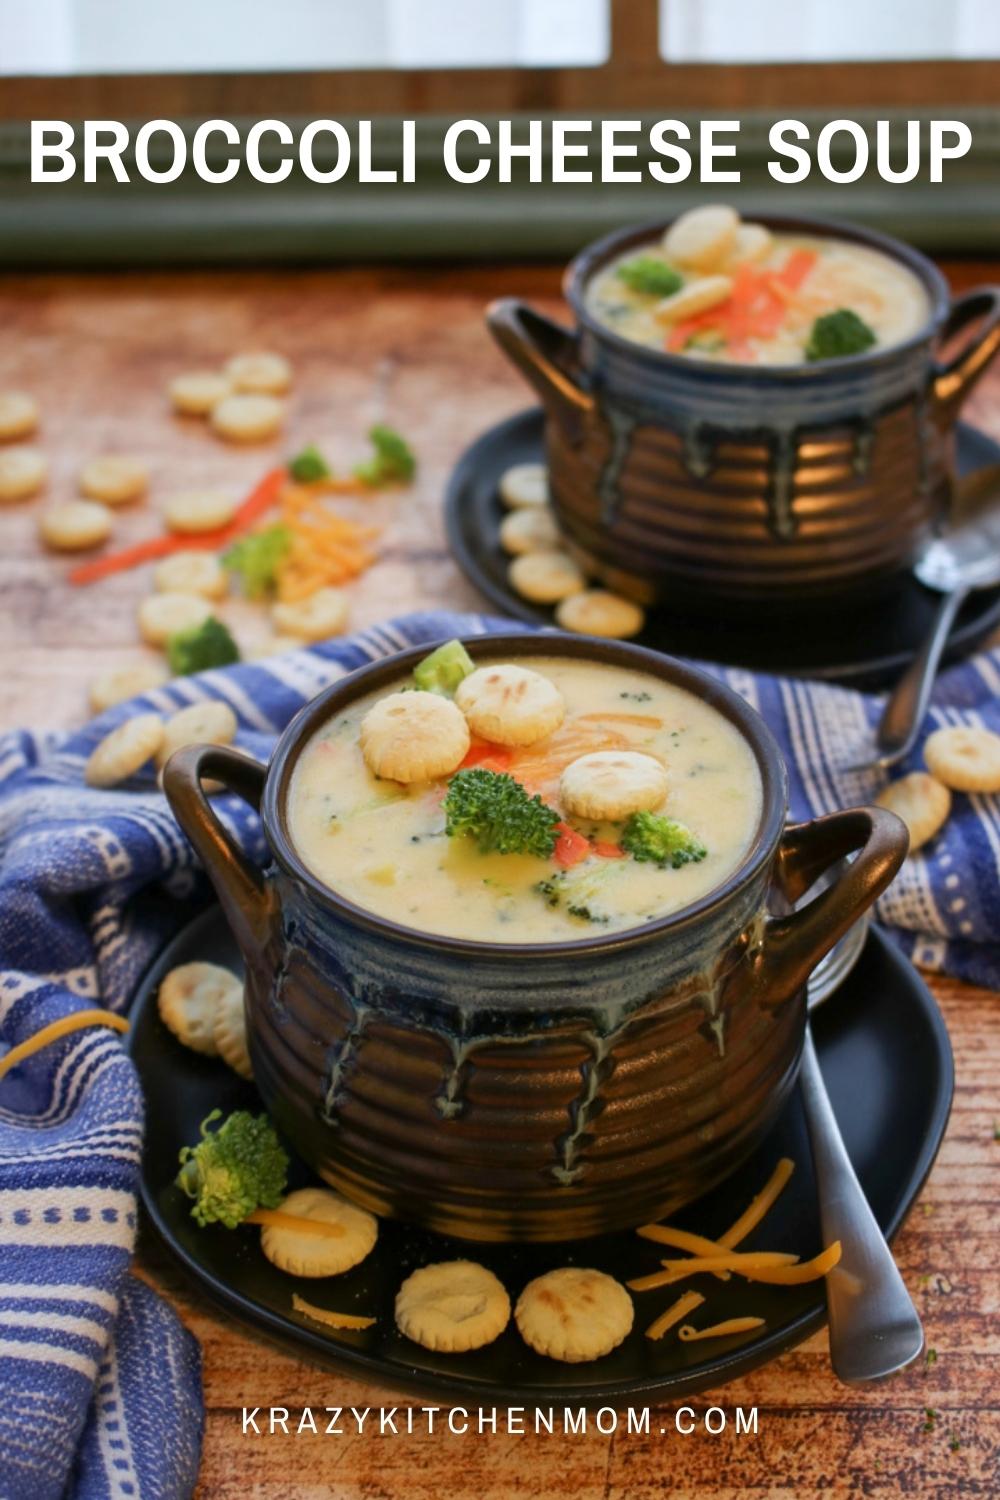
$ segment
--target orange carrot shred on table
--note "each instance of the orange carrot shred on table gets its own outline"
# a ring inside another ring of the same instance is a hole
[[[180,551],[197,550],[218,550],[250,527],[278,502],[281,489],[286,479],[285,468],[277,468],[266,474],[238,509],[226,527],[199,535],[167,534],[153,538],[78,566],[68,574],[69,583],[85,585]]]

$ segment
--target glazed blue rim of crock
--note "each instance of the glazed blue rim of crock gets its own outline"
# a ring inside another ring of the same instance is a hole
[[[809,233],[865,245],[903,263],[920,281],[931,300],[931,314],[919,331],[899,343],[820,361],[767,366],[698,360],[631,341],[589,313],[584,295],[587,284],[619,251],[648,240],[658,239],[674,220],[658,220],[612,231],[585,246],[567,265],[563,279],[563,295],[579,323],[594,337],[642,363],[684,372],[696,380],[718,381],[722,378],[762,383],[774,379],[775,384],[822,379],[825,375],[878,366],[930,342],[940,331],[950,312],[950,294],[946,280],[931,260],[912,246],[866,226],[814,216],[759,215],[753,220],[780,232]]]
[[[762,814],[749,849],[729,877],[700,900],[653,921],[606,936],[536,944],[495,943],[426,933],[372,913],[323,884],[297,855],[289,833],[285,811],[286,793],[299,756],[312,733],[338,710],[330,704],[352,700],[370,688],[406,675],[407,669],[448,638],[443,636],[369,663],[330,685],[302,708],[282,731],[267,767],[261,811],[267,843],[277,866],[338,917],[396,942],[461,956],[525,961],[568,957],[578,954],[610,954],[653,942],[669,929],[682,930],[716,912],[753,882],[776,850],[787,821],[787,773],[777,742],[763,719],[732,688],[684,662],[648,648],[581,635],[567,636],[554,632],[526,630],[461,637],[473,658],[521,654],[582,656],[647,671],[692,693],[719,711],[741,732],[753,750],[762,782]]]

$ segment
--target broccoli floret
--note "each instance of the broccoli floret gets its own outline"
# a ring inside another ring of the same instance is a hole
[[[177,676],[187,675],[237,662],[240,658],[238,647],[226,626],[212,615],[200,625],[172,635],[167,642],[167,658],[172,673]]]
[[[277,524],[238,540],[222,554],[221,563],[225,570],[240,575],[244,595],[250,600],[259,600],[271,594],[276,586],[278,568],[286,556],[291,545],[292,535],[288,527]]]
[[[416,469],[416,462],[413,452],[400,434],[387,426],[377,424],[370,429],[368,436],[374,448],[373,458],[355,468],[354,473],[363,483],[376,487],[397,482],[407,482],[412,479]]]
[[[617,270],[617,276],[633,290],[640,293],[661,297],[669,296],[679,290],[683,283],[682,277],[672,266],[653,256],[638,256],[622,264]]]
[[[308,445],[289,462],[289,473],[296,482],[306,484],[330,477],[331,471],[327,461],[315,445]]]
[[[567,906],[568,914],[578,919],[597,924],[607,924],[610,919],[607,915],[602,915],[591,910],[588,906],[580,904],[571,904]]]
[[[476,768],[458,771],[450,780],[444,803],[446,818],[446,832],[449,837],[467,836],[476,839],[480,852],[531,854],[541,858],[551,858],[556,840],[559,814],[542,802],[538,795],[530,796],[523,786],[508,774]]]
[[[878,341],[876,335],[864,320],[851,309],[842,308],[817,318],[814,322],[805,352],[807,360],[812,362],[855,354],[870,348]]]
[[[413,674],[416,687],[421,690],[435,692],[447,696],[452,696],[462,680],[474,670],[474,663],[460,640],[454,639],[439,647],[418,663]]]
[[[698,862],[706,857],[708,850],[690,829],[677,820],[646,811],[632,814],[625,825],[620,840],[621,846],[638,862],[653,862],[664,868],[678,868],[690,862]]]
[[[191,1213],[200,1227],[216,1221],[232,1229],[258,1207],[275,1208],[281,1201],[285,1190],[289,1160],[266,1114],[255,1116],[246,1111],[236,1111],[214,1132],[208,1128],[223,1115],[216,1109],[201,1123],[199,1144],[183,1148],[180,1153],[181,1168],[175,1183],[194,1201]]]
[[[544,900],[547,905],[554,908],[563,907],[568,915],[580,920],[594,924],[605,925],[611,920],[610,914],[601,909],[601,903],[607,898],[609,877],[614,878],[609,866],[594,868],[584,864],[536,883],[533,888]]]

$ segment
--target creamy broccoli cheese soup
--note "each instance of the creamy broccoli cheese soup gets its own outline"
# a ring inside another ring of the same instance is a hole
[[[931,314],[928,295],[918,277],[899,261],[869,246],[830,237],[772,232],[762,225],[741,222],[735,212],[720,205],[693,210],[670,227],[662,239],[628,250],[604,267],[591,281],[586,292],[587,308],[604,324],[637,343],[698,359],[768,365],[814,362],[902,342],[917,333]]]
[[[430,658],[461,663],[427,690],[416,676],[352,702],[314,735],[299,755],[288,791],[287,818],[291,840],[303,862],[326,886],[362,908],[424,933],[495,942],[538,943],[586,938],[637,926],[687,906],[715,888],[740,864],[759,826],[762,798],[759,770],[750,747],[729,720],[693,695],[641,672],[556,656],[472,665],[457,641]]]

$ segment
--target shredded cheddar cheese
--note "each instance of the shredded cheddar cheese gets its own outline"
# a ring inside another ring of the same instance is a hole
[[[698,1329],[688,1324],[682,1325],[678,1331],[679,1338],[686,1342],[721,1337],[749,1331],[764,1326],[765,1319],[754,1316],[731,1318],[709,1327]]]
[[[286,484],[280,495],[280,523],[288,528],[291,538],[290,546],[277,571],[277,594],[280,602],[297,602],[325,587],[343,583],[365,571],[376,559],[370,544],[379,533],[379,527],[359,524],[330,510],[322,498],[322,492],[332,490],[332,481],[321,481],[316,485]]]
[[[639,1236],[659,1244],[688,1251],[694,1255],[709,1256],[722,1254],[725,1248],[718,1242],[701,1235],[668,1226],[653,1224],[640,1227],[637,1231]],[[714,1273],[719,1279],[728,1280],[731,1273],[727,1271],[719,1271]]]
[[[687,1261],[669,1260],[664,1262],[664,1271],[627,1283],[632,1290],[645,1290],[678,1282],[692,1275],[724,1269],[733,1271],[748,1280],[778,1285],[803,1284],[823,1277],[839,1262],[842,1246],[838,1240],[810,1261],[801,1264],[798,1256],[767,1252],[693,1258]]]
[[[0,1079],[20,1063],[52,1043],[78,1030],[93,1026],[106,1027],[123,1033],[129,1030],[129,1021],[104,1009],[87,1009],[59,1019],[42,1028],[34,1035],[11,1049],[0,1060]]]
[[[376,1318],[333,1311],[317,1307],[304,1300],[297,1294],[293,1292],[292,1301],[293,1310],[301,1313],[315,1321],[335,1329],[350,1330],[367,1329],[375,1324]]]
[[[342,1224],[291,1214],[278,1210],[259,1208],[249,1214],[242,1222],[267,1227],[283,1228],[289,1230],[333,1238],[343,1238],[346,1232],[345,1228]]]
[[[799,1256],[777,1252],[758,1252],[749,1254],[722,1253],[710,1256],[693,1257],[688,1260],[663,1260],[664,1270],[626,1283],[632,1291],[650,1290],[682,1280],[692,1275],[710,1272],[735,1271],[749,1279],[763,1279],[751,1274],[755,1269],[764,1270],[792,1265],[798,1261]]]
[[[742,1215],[717,1240],[666,1225],[646,1224],[636,1231],[641,1238],[691,1253],[688,1260],[670,1259],[661,1260],[662,1270],[627,1282],[631,1291],[641,1292],[669,1285],[697,1274],[711,1274],[726,1280],[733,1272],[750,1281],[779,1285],[797,1285],[820,1279],[837,1266],[841,1257],[841,1243],[836,1241],[811,1260],[803,1263],[797,1254],[764,1251],[740,1253],[733,1250],[764,1218],[790,1179],[795,1165],[789,1158],[780,1159],[764,1189],[754,1197]],[[699,1293],[686,1292],[646,1329],[647,1338],[658,1339],[705,1299]],[[734,1318],[701,1330],[687,1324],[679,1329],[679,1337],[686,1341],[723,1336],[760,1327],[764,1320],[756,1317]]]
[[[782,1158],[778,1162],[770,1179],[760,1193],[755,1196],[746,1210],[724,1234],[719,1237],[719,1243],[726,1248],[732,1248],[745,1239],[767,1214],[787,1184],[794,1170],[794,1162],[788,1158]]]
[[[647,1328],[645,1336],[651,1340],[658,1340],[686,1315],[704,1303],[705,1299],[701,1294],[689,1290],[679,1298]]]

